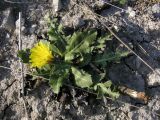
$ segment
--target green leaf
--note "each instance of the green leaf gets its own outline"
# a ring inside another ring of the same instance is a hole
[[[73,34],[71,38],[68,40],[68,44],[66,48],[65,60],[68,61],[73,59],[75,55],[75,54],[80,53],[87,53],[91,52],[91,48],[89,47],[93,42],[96,38],[97,36],[97,32],[92,30],[92,31],[77,32]]]
[[[84,39],[83,35],[85,34],[81,32],[75,32],[67,42],[68,43],[67,48],[67,52],[68,52],[75,48],[75,46],[76,48],[78,44]]]
[[[106,47],[106,41],[112,40],[111,35],[107,33],[103,35],[104,36],[99,37],[95,46],[95,48],[101,49]]]
[[[57,63],[56,60],[53,64],[52,69],[50,73],[52,75],[59,75],[65,73],[67,71],[69,71],[71,66],[69,64],[62,61],[58,61]]]
[[[121,5],[125,5],[127,1],[128,0],[119,0],[119,2]]]
[[[18,57],[20,57],[23,63],[29,63],[30,58],[29,57],[30,53],[30,49],[28,49],[24,50],[18,51]]]
[[[113,98],[118,98],[119,97],[119,93],[114,91],[112,91],[110,87],[111,87],[112,83],[111,81],[108,81],[104,83],[99,83],[94,86],[94,90],[98,92],[98,96],[102,96],[106,94],[107,95],[111,96]]]
[[[60,89],[61,85],[62,87],[63,79],[61,78],[57,78],[55,79],[51,79],[49,85],[50,83],[51,88],[52,88],[54,93],[57,94],[59,93]]]
[[[57,19],[54,19],[52,24],[51,22],[50,24],[50,28],[48,32],[49,39],[51,42],[52,43],[56,46],[57,46],[57,49],[58,47],[60,51],[64,52],[65,50],[66,45],[65,36],[63,36],[63,26],[60,24],[59,26]]]
[[[106,75],[106,73],[102,73],[98,74],[99,73],[94,72],[94,74],[92,74],[94,83],[98,83],[104,79]]]
[[[64,34],[63,29],[63,25],[61,23],[58,27],[58,32],[62,33],[63,34]]]
[[[54,42],[59,40],[60,39],[58,34],[54,28],[52,27],[51,26],[48,32],[49,39],[50,41],[54,41]]]
[[[103,83],[106,88],[110,88],[112,84],[112,82],[110,80],[108,81],[104,83]]]
[[[68,73],[64,73],[58,76],[56,75],[53,75],[50,79],[49,83],[51,87],[52,88],[54,93],[57,94],[59,93],[60,89],[61,88],[63,84],[65,79],[67,79],[68,75]]]
[[[67,53],[69,54],[65,54],[65,61],[70,61],[74,59],[75,54],[71,53]]]
[[[95,58],[95,60],[93,61],[96,65],[100,65],[105,67],[107,65],[107,61],[111,61],[114,57],[114,55],[110,53],[108,53],[104,52],[106,53],[96,55]]]
[[[57,48],[53,43],[51,46],[51,50],[61,56],[63,56],[63,53],[58,49],[60,48]]]
[[[88,53],[86,54],[81,54],[81,59],[80,60],[79,67],[84,67],[84,66],[89,64],[91,60],[92,56],[92,55]]]
[[[119,62],[121,58],[126,57],[132,52],[128,51],[121,51],[117,50],[115,54],[115,59],[112,59],[116,62]]]
[[[87,73],[82,70],[80,70],[74,67],[71,68],[71,69],[74,76],[76,85],[82,88],[88,88],[93,84],[92,81],[91,75]]]
[[[128,52],[122,52],[118,51],[115,53],[112,52],[108,53],[106,52],[102,54],[97,55],[95,58],[95,59],[94,63],[99,64],[104,64],[106,62],[119,61],[122,57],[126,57],[130,52],[126,51]]]
[[[70,67],[70,65],[66,63],[61,62],[59,63],[54,63],[54,64],[51,71],[50,72],[50,79],[49,83],[52,88],[54,93],[58,94],[60,90],[60,86],[61,88],[63,84],[65,79],[68,79]]]

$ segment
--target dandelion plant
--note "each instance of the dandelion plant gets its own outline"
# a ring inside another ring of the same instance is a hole
[[[50,28],[48,32],[48,39],[42,40],[35,44],[33,48],[19,51],[19,58],[20,56],[23,62],[30,65],[32,70],[33,68],[35,73],[32,73],[47,79],[49,84],[53,90],[54,93],[57,94],[59,93],[64,84],[69,84],[77,86],[83,89],[87,89],[97,93],[98,96],[108,95],[114,98],[118,98],[119,94],[115,87],[112,83],[107,77],[106,69],[109,63],[114,62],[120,61],[121,58],[127,56],[128,54],[127,52],[117,51],[106,52],[105,49],[107,40],[111,40],[111,35],[107,33],[98,36],[98,32],[94,29],[90,29],[80,30],[73,33],[74,34],[66,35],[63,31],[63,26],[54,20],[54,21],[50,23]],[[93,67],[93,66],[97,69],[102,70],[99,74]]]

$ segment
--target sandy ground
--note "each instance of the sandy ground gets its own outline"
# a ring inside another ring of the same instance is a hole
[[[136,53],[137,53],[155,69],[152,71],[141,61],[134,55],[132,55],[124,59],[120,64],[112,65],[109,71],[109,78],[114,82],[120,82],[120,83],[138,91],[145,92],[151,96],[151,100],[149,100],[148,104],[143,104],[142,102],[123,94],[119,99],[127,104],[114,101],[108,99],[96,100],[95,96],[70,88],[64,89],[64,93],[56,99],[52,91],[46,83],[44,83],[34,89],[29,86],[25,87],[26,94],[25,99],[28,117],[33,120],[75,120],[75,119],[80,120],[159,120],[160,118],[156,113],[160,114],[160,78],[155,71],[160,71],[160,4],[158,1],[144,0],[129,0],[126,5],[122,6],[126,11],[115,8],[104,3],[105,0],[99,0],[97,3],[96,0],[83,0],[94,12],[105,17],[106,17],[106,24],[115,28],[115,32],[120,38],[131,46]],[[18,12],[22,10],[22,34],[23,48],[31,48],[33,45],[42,34],[47,32],[47,26],[45,18],[46,18],[48,13],[53,16],[59,16],[62,24],[67,27],[72,31],[80,28],[91,27],[100,29],[105,28],[95,20],[91,15],[87,14],[79,7],[70,1],[66,0],[62,0],[62,9],[58,14],[54,12],[53,6],[50,4],[12,4],[6,3],[1,0],[0,5],[0,65],[11,68],[11,70],[2,68],[0,68],[0,120],[25,120],[26,118],[24,106],[22,99],[19,98],[20,86],[20,74],[19,70],[20,66],[17,56],[18,46],[18,31],[19,25],[18,16]],[[113,42],[116,47],[124,46],[115,39]],[[48,0],[41,0],[41,2],[51,3]],[[141,109],[138,109],[130,105],[141,107]],[[75,95],[78,91],[82,94]],[[69,90],[71,96],[67,91]]]

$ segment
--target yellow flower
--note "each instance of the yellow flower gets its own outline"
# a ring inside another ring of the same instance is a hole
[[[47,64],[48,63],[52,61],[53,57],[52,53],[49,46],[50,46],[49,43],[45,43],[41,41],[35,45],[30,51],[31,52],[30,59],[31,67],[36,67],[40,68]]]

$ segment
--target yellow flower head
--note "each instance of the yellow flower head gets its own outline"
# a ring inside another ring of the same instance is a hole
[[[50,44],[46,42],[47,43],[45,43],[41,41],[35,45],[30,51],[31,53],[30,58],[30,62],[32,67],[36,67],[40,68],[47,64],[48,63],[52,61],[53,57],[52,53],[50,49]]]

